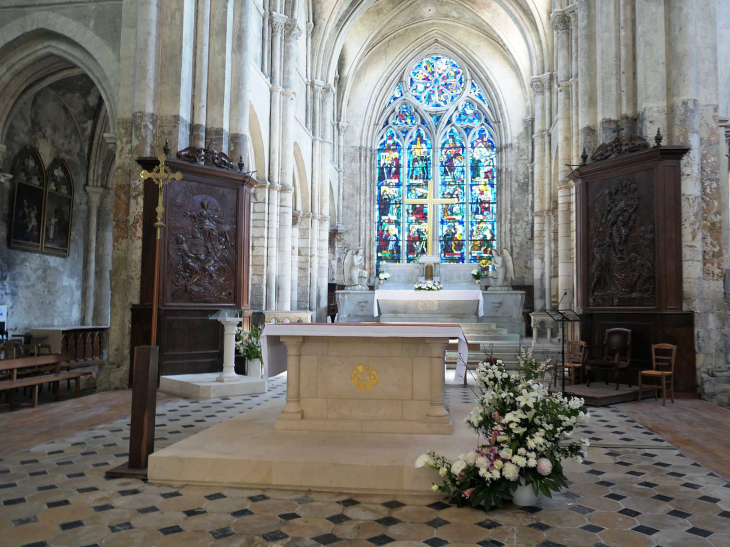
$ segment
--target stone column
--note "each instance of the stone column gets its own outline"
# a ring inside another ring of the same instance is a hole
[[[552,121],[553,73],[546,73],[540,77],[543,87],[545,96],[543,100],[544,117],[543,122],[544,131],[543,146],[544,150],[542,208],[544,214],[543,218],[544,234],[544,279],[545,309],[552,309],[553,233],[553,184],[551,143],[552,139],[550,130]]]
[[[544,102],[545,96],[544,83],[540,77],[535,77],[530,81],[534,94],[533,173],[534,211],[534,310],[538,311],[545,306],[545,270],[544,266],[545,232],[544,194],[545,190],[544,185],[545,124]]]
[[[258,182],[255,187],[252,199],[251,246],[251,308],[256,309],[265,309],[267,301],[267,270],[268,248],[267,242],[268,224],[268,182]]]
[[[291,289],[292,267],[291,257],[292,237],[292,230],[294,159],[294,99],[295,71],[297,63],[297,43],[301,34],[296,19],[291,19],[285,24],[284,37],[284,43],[282,107],[280,172],[279,179],[282,185],[282,189],[280,197],[279,222],[277,304],[277,310],[287,311],[291,309]]]
[[[291,289],[292,267],[291,256],[292,230],[293,197],[294,189],[291,185],[282,185],[279,195],[280,200],[279,205],[279,234],[278,249],[277,272],[277,291],[276,310],[281,311],[289,311],[291,308]]]
[[[558,252],[559,296],[560,308],[571,308],[573,299],[573,283],[572,276],[573,268],[571,252],[571,195],[572,185],[568,178],[572,156],[571,92],[570,19],[563,10],[555,10],[551,17],[552,24],[557,33],[557,69],[558,104],[557,108],[559,173],[558,190]]]
[[[337,151],[338,155],[337,160],[337,164],[339,173],[337,203],[336,214],[338,228],[344,226],[343,217],[344,187],[344,139],[345,133],[349,124],[343,121],[336,123],[338,143]]]
[[[299,271],[299,242],[300,234],[299,225],[302,215],[302,211],[294,211],[292,217],[291,240],[291,269],[290,310],[298,310],[298,293]]]
[[[311,310],[309,298],[311,290],[310,285],[311,253],[311,236],[312,214],[307,211],[301,213],[298,226],[299,234],[299,249],[298,266],[299,270],[297,295],[298,299],[297,310]]]
[[[449,414],[444,405],[445,351],[448,344],[448,339],[443,339],[429,338],[424,340],[429,353],[431,365],[430,370],[431,379],[430,386],[430,405],[427,414],[427,421],[441,423],[448,423],[449,419]]]
[[[643,127],[639,128],[639,134],[650,137],[656,134],[657,129],[661,129],[663,133],[667,134],[667,49],[665,3],[663,0],[636,0],[636,34],[641,37],[636,43],[636,100],[641,113],[640,118],[643,122]]]
[[[190,141],[191,146],[205,147],[206,108],[207,104],[209,44],[210,28],[210,0],[197,0],[195,51],[195,68],[192,113],[192,133]]]
[[[294,420],[301,420],[303,416],[303,410],[300,404],[300,364],[301,348],[303,344],[303,337],[295,336],[282,336],[281,340],[285,345],[287,349],[287,390],[286,403],[277,419]]]
[[[314,81],[312,91],[312,169],[311,206],[312,216],[310,234],[310,265],[309,302],[310,310],[316,313],[317,309],[318,269],[319,251],[318,247],[320,223],[320,199],[319,195],[320,189],[320,180],[322,167],[321,162],[321,138],[320,133],[321,121],[320,116],[321,108],[322,82]]]
[[[319,243],[317,267],[318,271],[318,298],[317,315],[318,321],[325,322],[328,310],[329,253],[330,203],[330,181],[331,147],[332,143],[331,138],[332,103],[333,91],[332,86],[328,84],[322,89],[322,105],[320,119],[321,152],[320,184],[319,189],[320,211]]]
[[[224,326],[224,335],[223,346],[224,350],[223,361],[223,370],[217,378],[216,382],[233,382],[238,380],[239,378],[235,371],[235,335],[236,327],[241,324],[241,318],[224,316],[219,318],[219,322]]]
[[[234,7],[232,65],[233,63],[231,94],[230,131],[230,157],[236,162],[238,158],[242,157],[247,170],[251,170],[251,158],[249,158],[249,113],[251,73],[251,56],[252,52],[251,39],[252,31],[251,27],[252,9],[251,0],[236,0]],[[255,30],[260,33],[260,28]]]
[[[105,190],[99,187],[86,186],[86,190],[89,202],[88,217],[87,245],[86,248],[86,267],[84,273],[84,280],[83,284],[84,292],[84,324],[88,326],[93,325],[95,286],[95,279],[97,243],[97,221],[100,202]]]
[[[279,208],[280,184],[270,183],[268,187],[268,204],[267,227],[266,294],[266,310],[271,311],[276,311],[276,305],[277,255]]]

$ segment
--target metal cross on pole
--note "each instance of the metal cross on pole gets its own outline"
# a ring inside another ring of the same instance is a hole
[[[151,342],[150,346],[156,346],[158,305],[159,277],[159,268],[161,247],[160,243],[161,229],[166,226],[162,220],[164,211],[163,200],[165,186],[174,180],[180,181],[183,177],[181,172],[172,173],[171,169],[165,165],[166,156],[163,153],[158,156],[159,163],[151,172],[144,170],[139,174],[142,179],[152,179],[154,183],[158,186],[158,204],[156,208],[157,216],[157,220],[154,225],[156,229],[156,245],[154,271],[152,309]]]
[[[433,180],[428,185],[428,196],[424,199],[405,199],[404,204],[424,204],[428,206],[428,214],[427,253],[429,256],[433,256],[433,241],[435,232],[434,227],[435,220],[438,216],[437,210],[435,206],[437,205],[458,203],[458,200],[454,198],[433,198]]]

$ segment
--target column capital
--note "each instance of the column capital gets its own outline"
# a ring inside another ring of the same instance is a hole
[[[312,33],[314,28],[314,23],[310,21],[311,22],[307,22],[306,27],[306,33],[308,37],[311,36]]]
[[[542,76],[536,76],[532,77],[530,81],[530,85],[535,95],[542,95],[544,92],[546,87],[546,83],[544,80],[544,75]]]
[[[285,24],[284,29],[286,38],[291,41],[295,42],[301,37],[302,33],[301,29],[299,27],[297,20],[290,18]]]
[[[564,9],[555,9],[550,18],[550,22],[554,30],[558,32],[566,32],[570,30],[571,19]]]
[[[340,133],[342,134],[346,131],[349,126],[348,122],[344,121],[340,121],[335,124]]]
[[[570,180],[567,180],[562,182],[557,185],[557,189],[560,191],[561,190],[565,191],[566,190],[570,190],[574,187],[574,183]]]
[[[280,193],[286,194],[295,192],[294,191],[294,187],[290,185],[286,184],[282,184],[279,189]]]
[[[89,204],[92,205],[98,206],[101,200],[107,192],[105,188],[86,185],[85,188],[89,200]]]
[[[299,223],[303,216],[303,212],[296,210],[295,209],[292,213],[292,226],[298,226]]]
[[[333,84],[326,84],[322,86],[322,96],[323,100],[328,100],[332,95],[334,91],[334,87]]]
[[[107,132],[102,135],[104,141],[107,145],[112,151],[115,151],[116,149],[117,138],[115,133],[109,132]]]
[[[548,72],[538,77],[541,79],[541,80],[546,91],[549,90],[553,80],[553,74],[552,72]]]
[[[282,14],[275,12],[271,12],[271,25],[273,34],[277,35],[281,34],[284,29],[285,25],[288,20],[288,17]]]

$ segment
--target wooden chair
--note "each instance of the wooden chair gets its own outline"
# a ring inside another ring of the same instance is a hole
[[[584,370],[587,354],[587,344],[582,341],[567,341],[568,359],[566,363],[556,363],[554,367],[554,386],[557,386],[558,370],[560,368],[561,374],[565,375],[565,370],[567,367],[570,371],[570,380],[572,385],[576,385],[576,383],[583,383],[585,375]]]
[[[655,400],[657,400],[657,391],[662,390],[662,406],[665,406],[667,386],[667,378],[669,382],[671,402],[674,403],[674,398],[673,375],[677,349],[677,346],[670,344],[654,344],[652,347],[652,369],[641,371],[639,375],[639,390],[638,401],[641,402],[642,392],[643,389],[653,389]],[[644,378],[656,378],[658,383],[643,384]]]
[[[631,340],[631,330],[622,328],[612,328],[606,330],[603,344],[594,347],[598,347],[602,349],[602,357],[597,359],[588,359],[585,366],[586,374],[586,385],[590,388],[590,371],[605,372],[605,384],[608,385],[608,373],[613,371],[616,384],[616,390],[619,390],[619,373],[621,369],[627,369],[627,383],[631,388],[630,366],[632,349]]]

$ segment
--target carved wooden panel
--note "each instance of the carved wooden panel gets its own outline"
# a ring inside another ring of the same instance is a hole
[[[238,244],[238,189],[183,180],[168,186],[167,203],[166,253],[163,298],[165,304],[235,304],[235,288],[237,272]]]
[[[588,302],[591,307],[655,307],[657,302],[655,234],[656,230],[655,199],[653,171],[649,170],[607,178],[589,185],[587,199],[590,212],[588,216],[589,273],[588,286]]]

